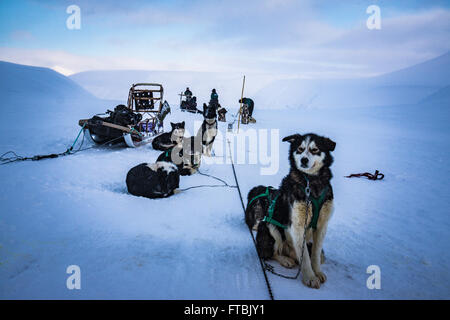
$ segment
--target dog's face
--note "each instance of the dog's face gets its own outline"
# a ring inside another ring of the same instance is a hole
[[[296,134],[284,138],[283,141],[287,141],[291,144],[290,148],[289,157],[292,166],[296,168],[296,169],[309,175],[317,175],[322,167],[326,166],[327,167],[331,166],[333,159],[330,152],[335,150],[336,143],[330,139],[325,137],[319,136],[315,134],[308,134],[304,135]]]
[[[178,170],[175,164],[168,162],[159,161],[161,162],[156,162],[159,179],[159,188],[166,192],[170,190],[174,190],[174,189],[179,187],[179,177]]]
[[[180,123],[170,123],[172,128],[172,133],[171,137],[172,141],[174,141],[178,143],[181,143],[181,141],[184,135],[185,131],[185,123],[184,121]]]
[[[194,168],[199,166],[201,162],[202,150],[202,142],[200,139],[196,139],[196,137],[191,137],[189,138],[183,139],[182,145],[183,147],[183,163],[185,167],[194,167]]]

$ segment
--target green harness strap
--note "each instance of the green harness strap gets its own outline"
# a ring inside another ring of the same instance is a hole
[[[253,201],[259,198],[266,197],[267,197],[270,203],[268,210],[268,216],[266,215],[262,221],[269,223],[270,223],[286,230],[287,226],[280,223],[274,219],[273,220],[273,215],[276,202],[279,196],[279,194],[277,194],[272,200],[269,191],[269,187],[267,187],[265,192],[252,198],[247,207],[247,209],[251,205]]]
[[[247,208],[250,207],[250,206],[254,200],[255,200],[262,197],[268,197],[270,195],[269,191],[269,187],[267,187],[265,192],[254,197],[254,199],[253,197],[249,203],[248,202]]]
[[[312,204],[313,214],[311,221],[308,227],[309,228],[313,228],[315,231],[317,228],[317,224],[319,217],[320,211],[324,203],[325,197],[327,193],[328,189],[328,186],[324,188],[322,192],[318,198],[314,198],[311,194],[309,198]]]
[[[276,202],[279,196],[279,194],[276,195],[274,199],[271,199],[269,191],[269,187],[267,187],[265,192],[256,196],[252,198],[247,207],[248,208],[257,198],[267,197],[270,203],[268,210],[268,215],[266,215],[262,221],[272,224],[284,229],[287,229],[287,226],[280,223],[274,219],[273,220],[273,215]],[[309,198],[312,204],[313,215],[310,223],[308,229],[310,228],[317,229],[317,225],[321,209],[324,203],[325,197],[328,191],[328,185],[322,191],[318,198],[313,197],[310,193]]]
[[[263,220],[262,221],[270,223],[275,225],[284,229],[287,229],[287,226],[280,223],[272,218],[273,215],[276,202],[279,196],[279,194],[277,194],[273,200],[272,199],[268,209],[268,216],[265,216]],[[270,201],[270,198],[269,199]]]

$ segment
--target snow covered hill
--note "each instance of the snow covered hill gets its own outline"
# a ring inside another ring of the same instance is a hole
[[[300,107],[339,108],[376,106],[405,104],[415,104],[441,88],[450,84],[450,52],[434,59],[394,72],[375,77],[356,79],[301,79],[279,80],[260,90],[255,97],[261,107],[270,108],[293,108]],[[274,92],[274,94],[267,93]]]
[[[282,75],[275,77],[263,74],[253,74],[247,75],[245,95],[254,98],[256,107],[266,109],[295,108],[301,107],[336,108],[362,107],[417,103],[446,85],[450,85],[450,76],[447,71],[450,67],[450,52],[434,59],[400,70],[375,77],[352,79],[284,79]],[[134,82],[156,82],[164,85],[166,98],[171,105],[179,104],[179,93],[189,86],[200,103],[208,102],[211,89],[216,88],[219,93],[221,104],[226,107],[236,107],[241,93],[242,75],[233,73],[197,72],[155,71],[125,70],[109,71],[91,71],[75,74],[69,77],[87,90],[102,99],[126,100],[127,90]]]
[[[2,102],[0,122],[0,131],[3,141],[8,141],[8,145],[12,148],[23,148],[29,151],[39,152],[40,141],[45,141],[50,138],[53,142],[65,145],[74,139],[73,132],[78,130],[78,118],[88,118],[97,113],[103,112],[107,109],[115,106],[116,102],[99,99],[84,89],[75,82],[67,77],[50,69],[16,64],[0,61],[0,98]]]
[[[448,72],[450,65],[450,52],[447,53],[430,60],[418,64],[413,66],[383,75],[373,78],[375,79],[370,80],[379,85],[400,86],[424,86],[439,87],[445,84],[450,84],[450,73]]]
[[[66,77],[50,69],[16,64],[0,61],[0,95],[2,99],[3,106],[2,111],[8,113],[7,104],[15,104],[20,105],[23,115],[23,119],[27,119],[28,112],[32,111],[37,108],[44,113],[57,112],[61,111],[66,112],[70,112],[82,109],[87,109],[89,106],[76,105],[70,106],[71,101],[77,103],[81,100],[90,103],[98,99],[85,90],[73,81]],[[48,107],[43,108],[42,103],[48,104]],[[38,101],[42,105],[36,105]]]
[[[269,299],[254,246],[245,223],[236,188],[227,187],[199,188],[183,191],[167,199],[153,200],[131,196],[126,192],[125,177],[131,167],[143,162],[154,162],[160,153],[147,146],[136,149],[119,148],[94,148],[71,156],[37,162],[25,162],[0,166],[0,299]],[[306,288],[300,281],[283,279],[268,274],[276,299],[450,299],[450,246],[449,189],[448,185],[450,141],[450,109],[447,104],[432,103],[371,108],[255,110],[256,124],[241,127],[241,135],[248,129],[279,129],[280,139],[287,134],[313,132],[328,136],[337,142],[332,183],[335,196],[335,209],[324,244],[326,259],[323,269],[329,280],[318,290]],[[1,108],[9,113],[10,121],[1,120],[0,153],[13,149],[24,155],[64,151],[78,132],[78,113],[91,114],[112,107],[92,97],[62,76],[40,69],[9,66],[1,74],[3,86],[1,97],[9,102]],[[261,163],[237,165],[236,170],[244,197],[251,187],[260,184],[277,186],[289,169],[287,157],[288,145],[280,141],[279,169],[274,175],[260,176]],[[208,163],[204,160],[199,171],[221,178],[233,186],[233,174],[229,164]],[[195,122],[201,116],[180,112],[174,107],[166,122],[186,121],[188,133],[193,135]],[[68,290],[66,268],[77,264],[81,270],[81,290]],[[369,290],[366,285],[369,265],[378,265],[381,270],[381,290]],[[181,178],[181,188],[206,184],[217,185],[217,180],[199,174]],[[347,179],[344,175],[377,169],[386,175],[385,180]],[[8,79],[22,79],[25,71],[27,81],[35,83],[32,91],[26,87],[8,86]],[[296,270],[286,270],[273,263],[279,272],[293,274]],[[227,149],[219,149],[218,138],[214,147],[218,156]],[[225,135],[227,123],[220,123],[219,130]],[[179,88],[166,92],[175,98]],[[54,116],[60,109],[68,113],[64,116]],[[127,95],[129,83],[119,90]],[[257,152],[252,148],[246,148],[249,156]],[[32,104],[24,106],[21,102],[32,100]]]

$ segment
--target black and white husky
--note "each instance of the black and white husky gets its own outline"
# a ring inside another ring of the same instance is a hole
[[[162,161],[174,163],[177,167],[179,172],[181,176],[191,175],[197,172],[200,166],[201,162],[202,151],[201,146],[200,140],[195,137],[190,137],[188,138],[183,138],[182,143],[175,146],[160,154],[156,161]]]
[[[217,117],[217,112],[215,107],[210,105],[208,107],[204,102],[203,107],[203,112],[204,120],[201,126],[198,131],[197,135],[197,139],[201,139],[202,143],[202,153],[210,158],[211,155],[213,144],[216,137],[218,128]]]
[[[136,196],[140,196],[150,198],[161,198],[170,196],[174,193],[175,189],[179,187],[179,173],[177,168],[173,163],[167,162],[157,162],[155,163],[143,163],[136,166],[129,170],[126,179],[127,188],[129,193]]]
[[[185,132],[185,123],[184,121],[180,123],[170,123],[172,128],[170,132],[163,133],[155,137],[152,142],[152,147],[156,150],[165,151],[181,143]]]
[[[290,143],[289,159],[290,165],[290,172],[282,181],[279,190],[262,186],[255,187],[249,192],[246,214],[246,221],[250,228],[257,228],[257,234],[256,239],[258,252],[263,259],[276,259],[283,267],[291,268],[298,264],[302,258],[301,270],[303,283],[312,288],[320,288],[321,283],[326,282],[326,276],[321,270],[321,254],[328,223],[333,211],[333,192],[330,182],[332,175],[330,168],[333,159],[330,153],[335,149],[335,142],[327,138],[312,134],[301,135],[295,134],[282,139]],[[308,253],[308,245],[312,241],[311,257]],[[307,196],[307,186],[310,191],[310,197]],[[303,240],[306,229],[306,237],[305,246]],[[272,212],[272,219],[267,215]],[[310,205],[306,206],[308,198]],[[307,207],[308,209],[307,216],[305,217]]]

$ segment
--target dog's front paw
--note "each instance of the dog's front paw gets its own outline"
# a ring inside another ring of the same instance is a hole
[[[311,288],[319,289],[321,285],[321,282],[319,278],[315,276],[311,277],[304,277],[302,278],[302,282],[307,286]]]
[[[296,264],[294,260],[288,257],[279,255],[279,256],[276,257],[276,259],[283,267],[288,268],[293,268]]]
[[[323,272],[319,271],[317,272],[315,272],[315,273],[317,277],[320,281],[322,283],[326,282],[327,278],[325,274]]]

